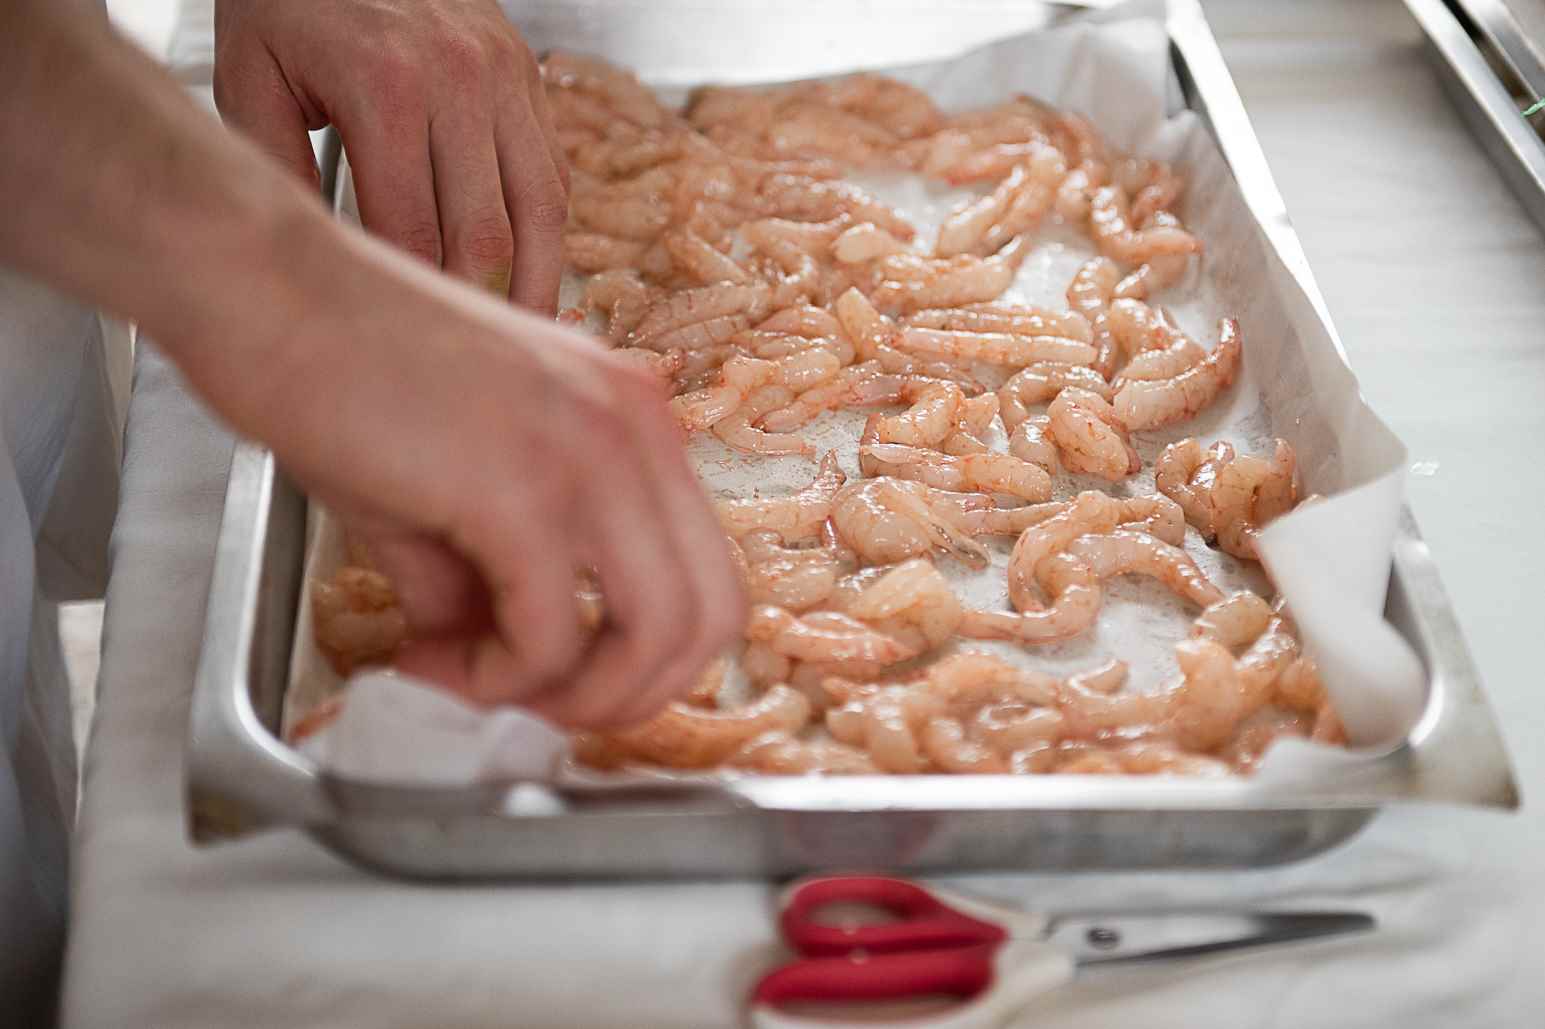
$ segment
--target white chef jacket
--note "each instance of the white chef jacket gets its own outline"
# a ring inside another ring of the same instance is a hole
[[[103,325],[96,314],[35,283],[0,270],[0,1011],[4,1025],[45,1026],[51,1021],[65,921],[69,827],[75,812],[76,773],[68,688],[57,630],[57,602],[99,595],[105,580],[106,541],[116,500],[118,444]]]

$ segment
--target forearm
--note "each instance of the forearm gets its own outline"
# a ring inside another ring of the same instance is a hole
[[[277,345],[285,337],[286,281],[298,278],[289,257],[304,257],[312,240],[338,234],[315,199],[254,150],[228,134],[191,102],[173,80],[96,18],[61,0],[13,0],[0,6],[0,198],[0,264],[12,266],[146,327],[196,379],[214,364],[261,370],[262,355],[235,351]]]

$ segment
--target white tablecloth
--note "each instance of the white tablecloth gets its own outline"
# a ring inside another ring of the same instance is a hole
[[[88,761],[66,991],[67,1026],[224,1027],[724,1026],[736,1023],[738,997],[770,954],[769,890],[762,883],[436,888],[379,881],[354,872],[296,833],[278,833],[203,852],[183,837],[181,747],[230,443],[152,350],[139,355],[108,610],[101,701]],[[1412,505],[1437,557],[1505,730],[1527,798],[1545,778],[1537,638],[1545,553],[1532,536],[1542,502],[1540,441],[1545,439],[1545,244],[1450,109],[1421,55],[1416,29],[1397,3],[1271,5],[1220,1],[1207,7],[1367,396],[1413,449]],[[1217,961],[1090,975],[1033,1011],[1036,1026],[1488,1027],[1532,1024],[1545,1004],[1536,940],[1545,917],[1545,826],[1534,810],[1513,816],[1428,808],[1387,813],[1354,842],[1305,864],[1261,872],[977,878],[963,884],[978,891],[1069,907],[1231,900],[1369,908],[1382,919],[1379,934],[1358,940]]]

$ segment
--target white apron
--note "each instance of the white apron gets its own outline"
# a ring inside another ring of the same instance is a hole
[[[116,407],[108,381],[104,331],[97,315],[32,282],[0,271],[0,1012],[6,1025],[43,1026],[51,1022],[64,931],[67,890],[68,831],[75,811],[76,774],[68,689],[57,631],[57,602],[100,595],[105,579],[107,537],[116,501],[118,446]]]

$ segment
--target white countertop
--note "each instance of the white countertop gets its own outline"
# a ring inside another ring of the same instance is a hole
[[[298,834],[278,833],[202,852],[184,841],[180,752],[230,444],[149,349],[140,354],[107,618],[101,704],[89,753],[65,1004],[67,1026],[668,1026],[733,1024],[739,994],[769,952],[768,890],[758,883],[440,889],[383,882],[354,873]],[[1539,450],[1545,431],[1545,239],[1514,200],[1440,93],[1404,7],[1392,2],[1265,4],[1219,1],[1205,5],[1366,395],[1412,450],[1411,505],[1437,559],[1507,737],[1527,805],[1545,778],[1545,708],[1537,682],[1545,550],[1531,536],[1545,498]],[[1075,906],[1236,897],[1371,907],[1384,923],[1377,938],[1273,957],[1095,977],[1035,1012],[1040,1026],[1502,1026],[1545,1008],[1545,978],[1532,973],[1545,906],[1545,823],[1529,807],[1516,816],[1438,809],[1388,813],[1351,844],[1304,864],[1264,872],[978,879],[972,886],[1010,896],[1055,886],[1059,902]]]

